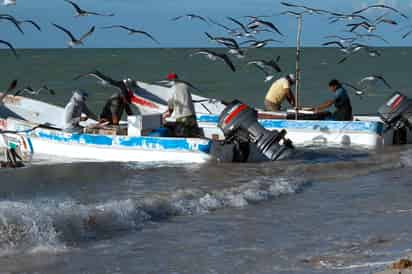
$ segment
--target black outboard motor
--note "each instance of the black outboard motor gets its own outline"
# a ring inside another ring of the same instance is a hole
[[[237,100],[236,100],[227,105],[227,106],[220,115],[218,125],[225,135],[227,142],[231,142],[239,144],[254,143],[259,151],[270,160],[274,161],[279,159],[293,148],[292,142],[284,137],[287,131],[283,130],[280,132],[267,130],[258,123],[257,116],[257,111]],[[279,143],[283,141],[283,145]]]
[[[394,129],[394,144],[407,144],[407,133],[408,129],[412,131],[412,99],[407,98],[406,96],[398,92],[394,92],[391,96],[386,103],[379,108],[378,112],[381,118],[386,125],[385,131],[390,129]]]
[[[379,108],[378,112],[381,118],[387,126],[391,128],[398,129],[405,127],[412,129],[412,99],[407,98],[406,96],[398,92],[394,92],[386,103]]]

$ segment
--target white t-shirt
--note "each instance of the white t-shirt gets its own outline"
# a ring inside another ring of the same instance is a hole
[[[174,88],[174,92],[172,98],[168,101],[169,108],[173,109],[173,111],[171,115],[171,118],[176,119],[195,115],[195,110],[194,105],[192,101],[192,97],[190,92],[189,91],[189,86],[184,83],[175,83]]]

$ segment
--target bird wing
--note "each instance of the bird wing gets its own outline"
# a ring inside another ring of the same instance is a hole
[[[105,14],[101,13],[95,12],[86,11],[86,13],[91,15],[102,16],[111,17],[115,15],[114,13]]]
[[[281,33],[279,29],[272,23],[268,21],[258,20],[256,21],[258,21],[262,24],[272,29],[277,33],[282,36],[284,36],[283,33]]]
[[[95,30],[95,26],[92,26],[90,30],[81,36],[79,40],[82,41],[87,37],[91,35]]]
[[[408,37],[412,32],[412,30],[409,31],[402,36],[402,39],[404,39]]]
[[[132,28],[122,25],[110,25],[112,26],[108,26],[102,27],[102,29],[106,29],[119,28],[127,30],[131,32],[135,32],[136,30]]]
[[[29,23],[33,25],[37,30],[41,31],[41,29],[39,25],[35,22],[32,20],[23,20],[25,21],[20,21],[22,22]]]
[[[215,53],[215,56],[223,60],[230,68],[234,73],[236,70],[236,69],[233,63],[230,59],[226,54],[219,54]]]
[[[152,35],[145,31],[137,30],[136,30],[133,32],[142,34],[148,37],[152,40],[158,44],[160,44]]]
[[[77,4],[72,1],[68,0],[63,0],[66,2],[72,5],[77,12],[77,13],[82,14],[80,13],[84,13],[87,11],[85,11],[78,6]]]
[[[226,17],[227,19],[233,22],[241,27],[244,32],[248,32],[248,30],[245,25],[241,23],[241,22],[232,17]]]
[[[60,26],[56,24],[52,23],[52,25],[64,32],[69,36],[72,41],[76,41],[77,40],[70,31],[61,26]]]
[[[343,44],[337,41],[329,41],[331,42],[326,42],[322,44],[322,46],[335,45],[336,45],[343,49],[346,48],[342,45]]]
[[[386,81],[387,80],[383,78],[385,77],[378,75],[374,75],[374,77],[378,79],[384,83],[384,85],[390,89],[392,89],[392,86]]]
[[[6,41],[2,40],[0,40],[0,43],[6,45],[13,53],[16,58],[18,58],[17,52],[16,51],[12,44]]]
[[[4,92],[3,93],[0,97],[0,103],[2,102],[9,92],[10,92],[16,88],[17,84],[17,80],[13,80],[10,84],[7,90]]]
[[[226,26],[216,21],[211,18],[208,18],[209,22],[211,22],[213,24],[221,27],[228,31],[233,31],[233,30]]]

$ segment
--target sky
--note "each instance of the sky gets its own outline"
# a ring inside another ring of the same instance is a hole
[[[281,16],[277,14],[287,9],[281,5],[279,0],[211,0],[207,1],[189,0],[74,0],[78,5],[86,10],[104,13],[115,13],[114,17],[105,17],[91,16],[75,18],[73,7],[63,0],[17,0],[17,6],[0,6],[0,14],[8,13],[20,19],[34,19],[42,28],[42,32],[38,32],[30,25],[23,25],[25,34],[21,35],[13,25],[6,21],[0,21],[0,39],[11,42],[16,48],[66,48],[68,39],[66,35],[52,26],[52,22],[70,29],[77,37],[86,32],[93,24],[97,28],[93,35],[86,39],[84,47],[95,48],[137,48],[160,47],[164,48],[175,47],[207,47],[214,46],[204,35],[205,30],[215,36],[227,36],[224,30],[219,27],[195,20],[190,21],[185,19],[171,22],[171,18],[188,13],[193,13],[206,17],[210,17],[226,25],[231,25],[225,17],[230,16],[245,20],[242,16],[249,15],[276,15],[267,19],[281,29],[285,36],[281,37],[273,34],[262,36],[261,39],[268,38],[281,39],[281,43],[272,44],[272,46],[288,47],[296,45],[296,19],[288,16]],[[384,4],[391,5],[412,17],[412,0],[312,0],[302,1],[298,0],[284,1],[330,10],[347,13],[361,8],[371,4]],[[328,24],[327,17],[311,16],[305,16],[303,24],[303,35],[302,40],[303,46],[320,46],[325,40],[324,35],[344,34],[344,24]],[[400,27],[381,25],[377,33],[381,34],[390,42],[390,46],[410,46],[412,42],[412,35],[406,39],[401,39],[402,34],[407,32]],[[121,24],[149,32],[160,41],[159,45],[143,36],[129,36],[126,31],[120,30],[100,29],[108,25]],[[412,24],[408,20],[403,20],[395,14],[389,14],[387,17],[401,22],[404,27]],[[373,17],[383,13],[374,11],[366,14]],[[383,46],[382,42],[376,42],[375,46]]]

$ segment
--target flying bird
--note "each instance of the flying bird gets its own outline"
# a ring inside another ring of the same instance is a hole
[[[114,25],[110,26],[102,27],[102,29],[107,29],[120,28],[128,31],[129,35],[140,34],[144,35],[149,38],[153,41],[158,44],[160,44],[158,40],[154,38],[151,34],[145,31],[141,30],[134,29],[123,25]]]
[[[276,72],[282,72],[282,70],[278,64],[279,60],[280,60],[280,56],[279,55],[276,59],[272,59],[268,61],[264,60],[252,60],[247,63],[249,65],[254,65],[259,67],[263,69],[269,68],[275,71]]]
[[[63,0],[66,2],[72,5],[74,8],[76,12],[76,13],[75,17],[86,16],[90,15],[103,16],[114,16],[114,14],[113,13],[109,14],[105,14],[94,12],[87,11],[81,8],[75,3],[73,1],[67,0]]]
[[[220,37],[214,37],[207,32],[205,32],[205,34],[209,39],[210,40],[229,48],[239,49],[239,46],[236,40],[232,38]]]
[[[279,35],[284,36],[276,26],[271,22],[258,19],[255,19],[246,26],[251,29],[256,29],[259,27],[267,27],[272,30],[279,34]]]
[[[182,19],[182,18],[186,18],[190,20],[197,19],[206,23],[209,24],[209,23],[206,18],[203,17],[195,14],[184,14],[186,15],[181,15],[173,18],[170,20],[175,21]]]
[[[84,34],[78,39],[68,30],[65,28],[56,24],[53,23],[51,24],[65,33],[70,37],[70,40],[68,44],[70,48],[78,45],[83,45],[83,40],[92,34],[95,30],[95,26],[91,27],[91,28],[89,31]]]
[[[312,8],[307,6],[296,4],[294,4],[286,2],[281,2],[281,4],[287,7],[292,8],[299,8],[303,9],[307,12],[311,14],[322,14],[329,13],[329,11],[321,9]]]
[[[384,84],[388,89],[392,89],[392,86],[385,80],[383,76],[379,75],[372,75],[370,76],[364,77],[364,78],[360,80],[359,85],[366,84],[370,84],[380,82]]]
[[[18,58],[17,52],[16,51],[12,44],[6,41],[2,40],[0,40],[0,44],[3,44],[7,46],[12,52],[15,57]]]
[[[375,5],[371,5],[357,11],[353,12],[353,14],[357,14],[362,13],[370,9],[374,9],[378,8],[381,9],[385,9],[390,10],[398,14],[403,17],[403,18],[408,19],[408,16],[396,9],[390,6],[382,4],[377,4]]]
[[[199,55],[205,55],[208,59],[214,61],[219,60],[223,61],[234,73],[236,70],[236,69],[234,65],[230,59],[226,54],[217,53],[210,50],[202,49],[204,50],[199,50],[191,54],[190,56]]]

